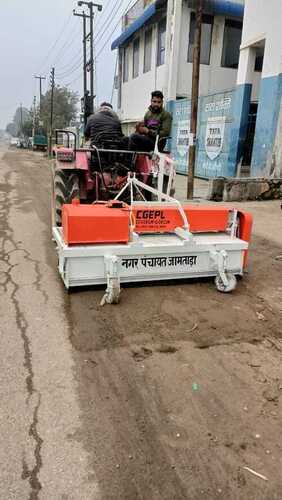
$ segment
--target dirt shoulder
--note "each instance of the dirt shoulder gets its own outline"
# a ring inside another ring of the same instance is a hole
[[[82,407],[87,409],[84,418],[85,442],[106,499],[209,499],[222,498],[246,500],[259,499],[277,500],[282,494],[281,462],[282,456],[282,440],[280,436],[282,373],[281,366],[282,262],[275,258],[282,253],[281,212],[279,203],[243,204],[254,216],[254,228],[248,272],[232,296],[217,293],[212,282],[206,281],[172,285],[125,288],[120,306],[100,309],[98,303],[101,293],[91,291],[70,295],[68,299],[68,311],[72,321],[71,342],[76,353]],[[265,481],[244,470],[245,465],[264,475],[270,480]]]

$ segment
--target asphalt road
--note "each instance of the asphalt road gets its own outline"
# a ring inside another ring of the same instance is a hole
[[[1,254],[0,258],[1,280],[1,388],[1,499],[82,499],[99,498],[98,485],[94,477],[89,482],[88,453],[75,437],[80,421],[81,412],[69,334],[70,329],[66,314],[63,289],[54,272],[54,248],[50,247],[49,208],[49,173],[41,167],[39,157],[34,164],[20,151],[14,151],[1,158]]]
[[[50,172],[47,160],[40,154],[2,148],[0,154],[0,323],[1,343],[0,397],[1,403],[0,500],[178,500],[187,499],[282,500],[282,474],[281,398],[282,394],[281,342],[282,288],[281,280],[282,260],[276,259],[282,252],[281,210],[278,202],[248,204],[256,218],[249,273],[239,284],[234,294],[229,296],[219,294],[210,282],[161,286],[127,288],[123,293],[121,305],[99,308],[102,290],[90,290],[67,294],[58,276],[56,255],[50,229]],[[243,468],[248,467],[265,476],[268,482]]]

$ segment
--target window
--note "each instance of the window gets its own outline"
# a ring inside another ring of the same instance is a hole
[[[129,76],[129,46],[128,46],[124,48],[123,61],[123,82],[128,82]]]
[[[257,55],[255,61],[255,66],[254,70],[257,72],[262,72],[263,62],[263,55]]]
[[[133,45],[133,78],[134,78],[138,77],[139,73],[139,55],[140,39],[138,38],[134,40]]]
[[[203,15],[202,20],[201,46],[200,63],[209,65],[210,61],[211,43],[212,38],[213,20],[213,16]],[[196,22],[196,18],[195,13],[191,13],[190,22],[189,44],[188,49],[188,62],[193,62],[193,51],[195,35]]]
[[[258,47],[256,50],[256,54],[255,65],[254,70],[257,72],[262,72],[264,57],[264,47]]]
[[[145,32],[144,49],[144,73],[145,73],[151,70],[152,47],[152,28]]]
[[[163,65],[165,61],[165,49],[166,29],[166,18],[165,18],[159,22],[158,27],[158,38],[157,59],[157,66]]]
[[[225,22],[224,38],[223,42],[222,63],[223,67],[238,69],[239,60],[240,48],[242,32],[242,22],[226,19]]]

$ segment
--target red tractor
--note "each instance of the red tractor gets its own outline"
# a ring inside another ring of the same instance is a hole
[[[101,147],[77,148],[77,138],[74,132],[63,130],[57,130],[55,144],[53,151],[54,162],[53,167],[53,225],[61,226],[62,206],[69,203],[74,199],[79,199],[81,203],[92,203],[96,201],[105,201],[114,199],[125,185],[130,174],[134,175],[145,184],[155,187],[160,191],[173,196],[174,192],[174,185],[175,171],[173,162],[168,154],[160,153],[156,150],[152,153],[121,150],[119,141],[114,140],[102,142]],[[126,190],[123,194],[123,201],[130,202],[130,192]],[[148,199],[148,195],[139,191],[140,199],[144,198]]]

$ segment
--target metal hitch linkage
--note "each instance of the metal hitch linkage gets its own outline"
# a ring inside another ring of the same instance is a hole
[[[103,306],[107,303],[108,304],[118,304],[119,300],[121,288],[120,290],[119,266],[119,258],[114,255],[111,256],[105,256],[105,264],[107,276],[107,288],[103,297],[100,303],[101,306]]]
[[[226,271],[228,254],[224,249],[220,251],[214,251],[210,252],[211,258],[215,264],[218,270],[218,274],[215,279],[215,284],[218,291],[227,293],[230,292],[236,288],[237,281],[234,274]]]
[[[136,178],[136,174],[134,172],[133,176],[129,173],[128,176],[127,182],[125,185],[115,198],[115,200],[118,200],[124,191],[129,188],[130,189],[131,205],[130,210],[133,211],[134,197],[134,186],[136,189],[136,191],[140,193],[140,188],[153,194],[157,196],[160,200],[163,200],[176,206],[180,212],[183,222],[183,229],[187,231],[192,239],[193,235],[190,231],[189,224],[184,210],[180,202],[174,198],[165,193],[163,193],[159,190],[145,184]],[[151,203],[146,201],[147,205]]]

